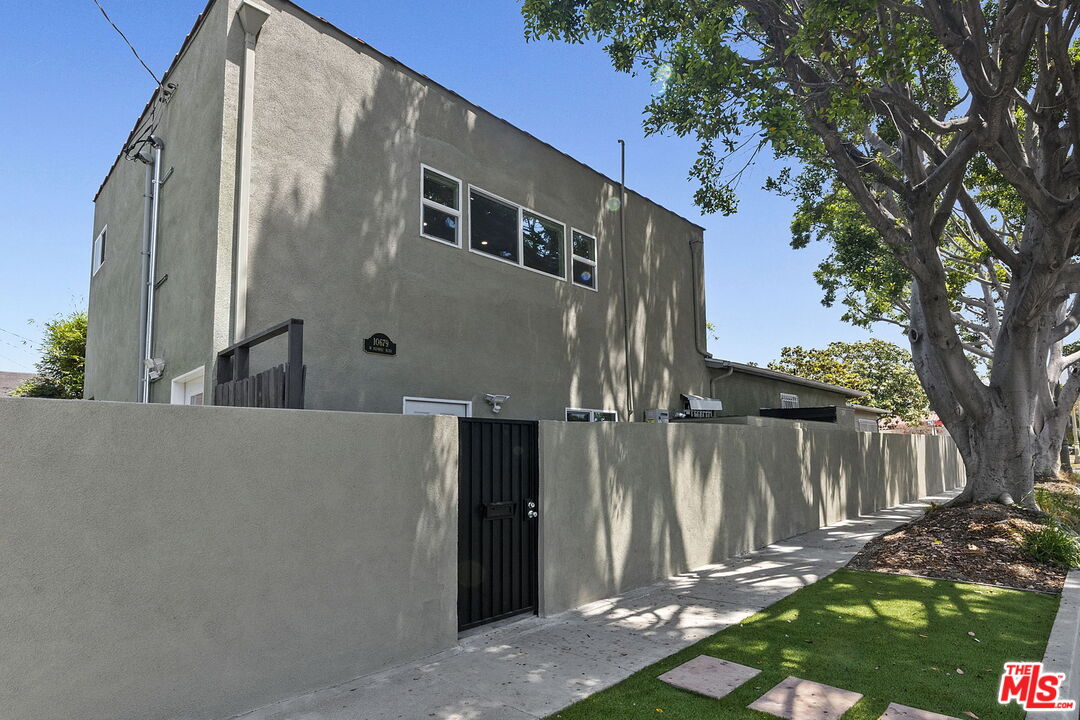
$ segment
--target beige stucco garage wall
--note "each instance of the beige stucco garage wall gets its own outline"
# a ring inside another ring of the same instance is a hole
[[[17,399],[0,399],[0,708],[0,717],[24,720],[115,720],[218,719],[289,695],[340,682],[385,666],[451,646],[456,642],[456,425],[450,418]]]
[[[764,418],[748,418],[744,424],[541,423],[541,562],[542,612],[549,614],[637,587],[849,517],[963,485],[963,465],[953,443],[943,438],[865,433]]]

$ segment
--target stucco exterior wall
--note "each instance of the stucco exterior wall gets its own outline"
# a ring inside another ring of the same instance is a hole
[[[157,719],[216,720],[289,695],[340,682],[386,666],[452,646],[456,641],[457,428],[450,418],[17,399],[0,399],[0,425],[5,436],[0,458],[0,589],[0,716],[22,720],[140,720]]]
[[[963,485],[963,466],[955,447],[947,438],[860,433],[812,424],[748,417],[743,424],[541,423],[541,562],[542,612],[550,614],[660,580],[846,518]]]
[[[155,301],[154,356],[166,359],[165,376],[151,385],[151,401],[169,403],[171,379],[203,365],[210,371],[215,347],[214,334],[218,308],[228,311],[228,287],[218,281],[219,263],[228,260],[229,245],[225,244],[225,258],[219,258],[219,207],[222,184],[229,180],[222,174],[222,137],[225,130],[226,36],[229,20],[229,2],[213,3],[193,39],[166,80],[177,85],[167,105],[157,108],[160,122],[156,133],[163,141],[156,278],[159,283]],[[139,314],[146,165],[121,158],[110,172],[95,202],[94,237],[108,224],[107,258],[90,283],[85,397],[103,400],[137,401],[142,352],[139,346]]]
[[[401,413],[403,395],[473,401],[474,415],[490,415],[483,393],[511,393],[501,416],[515,418],[562,418],[566,406],[618,410],[625,408],[618,216],[606,204],[618,195],[617,185],[561,153],[282,1],[270,0],[275,10],[260,32],[257,54],[253,159],[251,269],[248,327],[254,331],[292,317],[304,318],[307,404],[317,408]],[[693,258],[689,243],[703,235],[697,227],[633,193],[627,203],[627,234],[638,408],[679,406],[679,392],[703,392],[705,370],[694,340],[703,336],[704,308],[700,282],[700,248]],[[420,163],[463,180],[466,207],[469,183],[559,221],[599,238],[599,293],[468,251],[469,216],[464,212],[461,249],[420,237]],[[363,338],[383,331],[398,344],[397,358],[363,353]]]
[[[740,416],[745,415],[756,416],[761,408],[781,408],[780,393],[787,393],[799,395],[800,407],[845,406],[851,398],[842,394],[775,379],[737,372],[727,375],[727,370],[709,370],[711,377],[719,378],[712,385],[712,397],[722,400],[724,409],[722,414]]]

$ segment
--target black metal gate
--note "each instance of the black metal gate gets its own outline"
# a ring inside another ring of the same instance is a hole
[[[459,629],[465,629],[510,616],[536,611],[538,571],[538,424],[533,421],[497,420],[461,418],[459,422],[460,449],[459,464],[459,586],[458,599]]]

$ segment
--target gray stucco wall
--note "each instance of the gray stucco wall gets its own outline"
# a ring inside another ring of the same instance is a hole
[[[354,413],[183,407],[100,402],[0,399],[0,547],[0,716],[22,720],[113,720],[218,719],[292,694],[340,682],[388,665],[448,647],[456,643],[456,424],[446,417],[393,417]]]
[[[780,393],[788,393],[798,395],[800,399],[800,407],[845,406],[851,398],[845,395],[802,385],[740,372],[734,372],[727,376],[727,371],[711,369],[710,376],[718,378],[712,385],[712,396],[723,401],[725,415],[743,415],[756,416],[761,408],[781,408]]]
[[[228,2],[213,3],[194,37],[165,80],[178,86],[166,105],[158,107],[159,124],[156,134],[164,140],[156,277],[160,284],[156,297],[154,355],[167,361],[164,377],[151,385],[151,401],[170,402],[170,379],[204,365],[211,370],[218,308],[228,312],[228,284],[219,282],[218,274],[231,272],[228,244],[219,258],[220,189],[232,179],[222,174],[222,139],[225,128],[226,46],[229,6]],[[139,301],[144,208],[145,164],[121,158],[112,169],[95,201],[94,237],[108,224],[107,259],[90,284],[85,397],[103,400],[136,400],[142,353],[139,347]],[[225,216],[231,230],[231,217]]]
[[[248,327],[255,331],[290,317],[304,318],[308,407],[401,413],[403,395],[472,400],[475,415],[490,416],[483,393],[511,393],[503,418],[562,418],[566,406],[622,410],[624,381],[622,307],[619,293],[618,214],[605,206],[618,192],[615,183],[286,3],[271,0],[274,11],[258,36],[253,156],[251,275]],[[694,338],[703,334],[703,300],[692,279],[701,262],[691,257],[690,240],[701,239],[701,229],[635,194],[629,196],[627,221],[638,388],[636,408],[678,406],[680,392],[702,392],[705,372]],[[468,251],[469,217],[465,212],[460,249],[420,237],[420,162],[564,223],[599,237],[599,293]],[[398,345],[397,358],[364,354],[361,341],[375,332],[386,332]]]
[[[543,612],[549,614],[596,600],[859,514],[963,485],[963,466],[954,445],[948,439],[853,432],[765,418],[747,418],[743,424],[541,423],[541,579]]]

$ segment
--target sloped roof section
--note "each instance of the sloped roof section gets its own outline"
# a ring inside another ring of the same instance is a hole
[[[707,367],[721,370],[729,369],[746,374],[753,375],[832,392],[854,398],[866,397],[868,393],[861,391],[804,378],[798,376],[769,369],[715,358],[709,358],[704,361]]]

